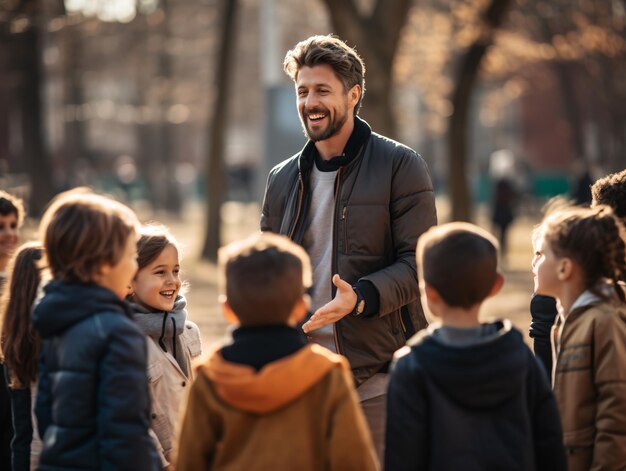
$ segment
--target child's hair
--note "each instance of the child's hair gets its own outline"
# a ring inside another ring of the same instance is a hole
[[[55,198],[44,214],[40,226],[40,232],[43,236],[48,264],[53,278],[68,282],[91,283],[103,263],[114,265],[120,261],[129,238],[138,232],[139,223],[133,211],[124,205],[107,197],[95,194],[83,187],[63,193]]]
[[[167,227],[159,224],[146,224],[141,227],[140,232],[140,237],[137,244],[138,264],[138,271],[145,267],[157,258],[166,247],[170,245],[175,247],[180,255],[180,246]]]
[[[270,233],[260,233],[242,241],[233,243],[219,250],[219,264],[228,304],[237,316],[242,325],[257,325],[286,323],[295,305],[311,284],[311,267],[309,258],[305,251],[286,237]]]
[[[9,385],[14,388],[22,388],[27,387],[36,380],[40,343],[39,337],[32,324],[31,317],[34,302],[37,296],[39,286],[41,282],[41,267],[39,266],[43,250],[40,244],[31,242],[22,245],[11,260],[8,269],[8,282],[2,297],[2,313],[3,317],[2,330],[0,337],[0,346],[10,381]]]
[[[417,263],[420,274],[420,278],[435,289],[448,306],[455,307],[470,308],[487,298],[493,287],[498,275],[497,267],[498,259],[498,242],[490,233],[472,224],[460,222],[455,222],[432,227],[419,238],[417,248]]]
[[[607,296],[598,289],[598,283],[604,278],[612,281],[619,300],[625,301],[623,290],[618,284],[619,281],[626,281],[626,249],[624,241],[624,226],[609,206],[600,205],[593,208],[572,208],[561,210],[546,216],[539,229],[546,242],[557,257],[568,257],[575,261],[582,269],[585,275],[585,288],[602,297]]]
[[[620,172],[608,175],[594,183],[591,188],[592,196],[592,206],[605,205],[610,206],[613,210],[615,215],[623,220],[626,219],[626,169]]]
[[[0,190],[0,215],[6,216],[11,214],[15,214],[17,219],[18,227],[22,225],[25,214],[24,206],[23,201],[19,198],[4,191]]]

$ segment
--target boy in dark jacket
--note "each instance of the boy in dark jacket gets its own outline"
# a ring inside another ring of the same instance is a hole
[[[316,344],[308,344],[296,326],[306,315],[308,300],[304,289],[311,284],[311,264],[304,250],[285,237],[266,233],[220,250],[220,265],[225,281],[224,313],[227,319],[240,325],[233,333],[233,342],[214,353],[200,369],[191,389],[179,441],[176,471],[215,470],[299,470],[375,471],[377,464],[368,429],[360,409],[347,362],[344,358]]]
[[[484,323],[478,322],[479,309],[486,298],[497,293],[504,281],[497,269],[497,241],[484,230],[468,223],[452,223],[430,229],[419,239],[417,253],[420,289],[430,312],[441,320],[415,336],[396,355],[396,361],[389,387],[385,463],[386,471],[411,470],[566,470],[559,415],[546,374],[524,342],[521,334],[506,320]]]
[[[136,247],[138,221],[133,212],[121,204],[103,197],[82,191],[71,191],[55,200],[42,219],[41,227],[48,264],[53,279],[45,288],[45,295],[34,311],[34,324],[42,339],[36,410],[38,426],[43,445],[38,470],[159,470],[160,463],[153,440],[149,435],[150,409],[146,365],[146,341],[142,332],[133,321],[131,309],[123,300],[137,268]]]

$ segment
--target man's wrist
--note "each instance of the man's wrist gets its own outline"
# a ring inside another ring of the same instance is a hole
[[[356,295],[356,301],[353,309],[350,314],[356,317],[360,316],[365,310],[366,302],[364,297],[361,291],[355,286],[352,287]]]

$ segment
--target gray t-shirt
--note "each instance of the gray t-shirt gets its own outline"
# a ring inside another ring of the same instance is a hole
[[[327,172],[321,172],[314,164],[310,178],[311,194],[311,202],[308,215],[308,223],[303,238],[303,245],[310,257],[313,269],[313,286],[311,312],[315,311],[332,300],[331,286],[333,273],[331,273],[333,242],[334,188],[337,171]],[[334,338],[333,325],[331,324],[308,334],[311,341],[320,344],[334,352],[337,351]]]

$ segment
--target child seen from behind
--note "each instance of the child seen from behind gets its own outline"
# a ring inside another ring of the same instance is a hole
[[[177,471],[239,469],[368,471],[378,469],[365,419],[359,407],[349,367],[345,359],[316,344],[309,344],[296,327],[307,313],[308,299],[304,292],[311,282],[310,262],[304,250],[283,236],[265,233],[220,249],[220,269],[224,279],[225,295],[222,301],[226,318],[240,325],[233,333],[232,343],[215,352],[201,369],[191,389],[181,433],[176,467]]]
[[[45,295],[34,311],[33,322],[42,340],[36,408],[38,426],[43,445],[39,466],[40,470],[102,469],[139,471],[161,469],[154,443],[149,433],[150,421],[150,402],[146,369],[146,341],[143,333],[132,319],[132,311],[124,299],[137,268],[136,251],[138,220],[130,209],[113,200],[81,190],[75,190],[63,194],[55,200],[43,216],[40,227],[48,266],[53,279],[44,287]]]
[[[389,387],[385,461],[385,470],[487,470],[491,469],[524,470],[565,470],[565,460],[558,412],[545,372],[524,342],[522,336],[507,319],[484,323],[479,322],[479,310],[485,299],[497,293],[503,284],[502,275],[497,271],[498,245],[494,237],[476,226],[466,223],[451,223],[429,229],[418,241],[417,254],[420,290],[430,313],[441,320],[415,335],[397,355]]]
[[[181,291],[179,251],[177,243],[165,226],[143,226],[137,246],[137,254],[138,270],[131,284],[131,293],[128,298],[132,303],[134,319],[149,338],[148,345],[148,378],[151,396],[151,427],[157,438],[157,447],[160,453],[163,468],[167,468],[171,463],[175,429],[183,397],[193,378],[191,360],[201,354],[201,342],[198,327],[187,319],[186,300]]]
[[[36,424],[33,419],[33,408],[37,382],[37,365],[40,348],[40,339],[32,324],[33,303],[40,292],[40,285],[42,280],[40,263],[43,255],[43,249],[38,243],[30,242],[19,247],[9,263],[7,283],[2,298],[2,333],[0,337],[1,353],[5,364],[11,402],[12,420],[15,435],[11,443],[12,471],[24,471],[36,469],[41,449],[41,441],[36,430]]]

